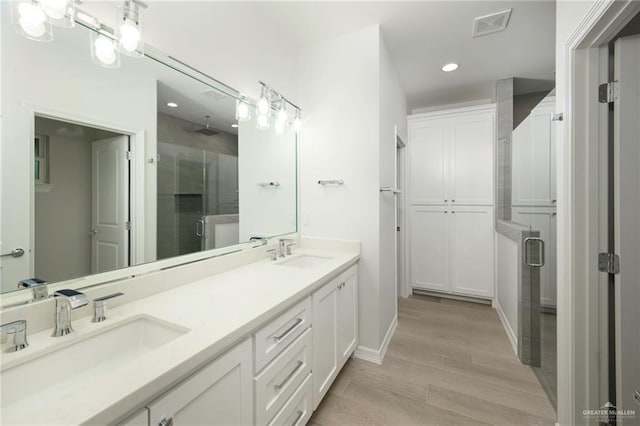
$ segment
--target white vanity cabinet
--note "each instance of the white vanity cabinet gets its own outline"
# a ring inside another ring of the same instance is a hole
[[[252,354],[251,339],[247,339],[219,357],[184,381],[173,388],[163,396],[148,405],[149,413],[149,422],[150,426],[187,425],[249,425],[253,423]]]
[[[357,341],[357,267],[354,266],[315,292],[312,296],[313,322],[313,345],[314,349],[313,366],[313,408],[317,407],[336,377],[342,367],[355,348]]]

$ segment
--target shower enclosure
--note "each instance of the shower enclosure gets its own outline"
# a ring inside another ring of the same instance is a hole
[[[157,255],[161,259],[239,243],[238,196],[238,160],[237,156],[172,143],[158,142],[158,212]]]

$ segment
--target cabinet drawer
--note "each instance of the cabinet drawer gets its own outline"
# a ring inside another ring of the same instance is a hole
[[[312,414],[312,379],[310,374],[295,392],[280,411],[269,424],[269,426],[293,426],[306,425]]]
[[[267,424],[282,407],[311,371],[311,330],[309,328],[261,373],[255,378],[256,414],[256,423],[260,425]]]
[[[280,353],[306,329],[308,328],[311,322],[311,299],[309,297],[276,319],[259,331],[254,335],[255,343],[255,371],[258,372],[263,368]]]

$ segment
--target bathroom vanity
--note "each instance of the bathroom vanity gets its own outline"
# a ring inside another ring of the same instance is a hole
[[[357,344],[357,265],[360,245],[356,242],[303,241],[292,255],[273,261],[266,256],[271,245],[190,265],[190,269],[221,269],[224,263],[247,261],[243,265],[175,288],[131,301],[114,299],[105,321],[93,323],[88,306],[73,319],[73,333],[62,337],[51,337],[51,327],[28,335],[29,347],[20,351],[3,354],[0,373],[3,384],[2,419],[3,424],[126,424],[130,425],[209,424],[305,424]],[[121,289],[142,293],[171,275],[170,270],[156,272],[135,283],[125,281],[110,285],[109,291]],[[37,304],[4,310],[3,318],[40,314],[26,312]],[[108,289],[99,288],[86,294],[91,301]],[[255,261],[257,251],[262,259]]]

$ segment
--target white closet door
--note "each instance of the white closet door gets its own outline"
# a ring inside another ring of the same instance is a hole
[[[449,250],[451,265],[451,291],[456,293],[484,297],[494,297],[494,220],[492,207],[468,207],[454,207],[450,215],[450,246]]]
[[[480,114],[455,117],[452,124],[451,153],[450,194],[454,205],[493,205],[493,190],[494,118],[494,114]]]
[[[444,291],[449,291],[448,278],[448,263],[447,259],[448,241],[448,217],[450,213],[447,206],[421,206],[412,208],[411,217],[411,281],[414,288]]]
[[[513,221],[530,227],[534,230],[538,231],[545,244],[545,265],[541,268],[540,285],[540,302],[545,307],[556,308],[556,213],[554,207],[513,207],[512,214]]]
[[[410,156],[410,175],[411,179],[410,204],[415,205],[443,204],[448,201],[448,172],[447,150],[449,134],[449,120],[426,120],[410,122]]]

